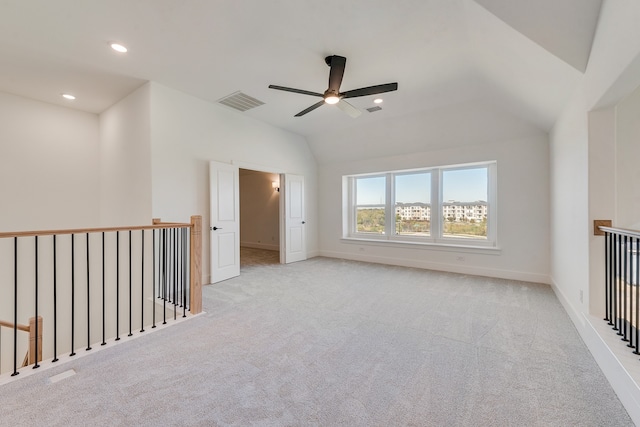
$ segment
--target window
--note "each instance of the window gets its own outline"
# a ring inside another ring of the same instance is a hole
[[[431,176],[430,172],[400,174],[396,175],[394,180],[395,194],[394,204],[395,210],[395,234],[402,236],[430,236],[431,212]]]
[[[473,167],[460,169],[442,170],[442,183],[443,215],[442,236],[447,237],[453,237],[471,239],[487,239],[488,167]]]
[[[478,246],[496,246],[496,162],[439,167],[419,170],[396,171],[366,175],[343,176],[345,192],[345,210],[344,237],[431,244],[448,244]]]
[[[366,177],[356,178],[356,202],[355,206],[356,216],[356,225],[354,229],[357,233],[380,234],[385,234],[385,222],[386,210],[385,206],[386,194],[386,181],[385,176]]]

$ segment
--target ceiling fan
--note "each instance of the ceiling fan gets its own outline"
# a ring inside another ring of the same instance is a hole
[[[274,85],[269,85],[269,88],[279,90],[319,97],[324,99],[316,103],[295,115],[295,117],[300,117],[318,108],[324,104],[336,105],[343,111],[353,117],[358,117],[361,113],[357,108],[345,101],[345,99],[378,94],[397,90],[398,86],[398,82],[378,85],[363,88],[340,92],[340,87],[344,74],[346,62],[346,58],[341,56],[334,55],[325,57],[325,62],[330,67],[329,82],[328,88],[323,94],[304,90]]]

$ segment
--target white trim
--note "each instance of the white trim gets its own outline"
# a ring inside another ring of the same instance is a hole
[[[243,247],[260,249],[276,251],[280,251],[280,246],[275,244],[269,244],[254,242],[247,242],[241,241],[240,244],[241,249]]]
[[[155,328],[150,325],[145,325],[145,332],[133,331],[133,335],[129,337],[121,334],[122,339],[117,341],[112,338],[106,341],[106,345],[101,345],[100,340],[91,344],[91,350],[87,351],[81,347],[76,348],[74,356],[70,356],[68,351],[58,355],[58,361],[53,362],[53,357],[39,362],[40,367],[37,369],[33,369],[33,365],[29,365],[18,369],[19,375],[13,377],[11,370],[0,375],[0,386],[29,377],[34,374],[49,370],[54,368],[68,364],[81,358],[93,355],[103,350],[126,343],[131,341],[173,326],[179,323],[190,320],[207,313],[203,311],[197,314],[192,314],[188,312],[187,317],[178,316],[174,321],[173,319],[165,324],[162,324],[161,320],[156,322]],[[168,306],[166,310],[171,310]]]
[[[230,163],[238,167],[238,168],[268,173],[281,174],[285,173],[285,171],[281,169],[263,165],[255,164],[247,162],[232,160]]]
[[[320,256],[383,264],[417,268],[472,275],[530,282],[546,284],[550,284],[548,276],[534,273],[470,266],[464,266],[453,264],[432,262],[423,260],[413,260],[404,258],[400,258],[365,255],[344,252],[332,251],[320,251]]]
[[[640,388],[636,379],[640,378],[640,362],[637,356],[628,348],[606,324],[603,320],[581,312],[574,307],[556,284],[555,280],[551,277],[551,286],[558,299],[568,314],[585,344],[599,366],[634,423],[640,426]]]
[[[404,248],[409,248],[431,250],[437,250],[472,253],[477,253],[495,255],[501,255],[501,248],[492,246],[487,246],[467,244],[447,243],[429,241],[391,240],[386,240],[372,238],[350,237],[344,237],[340,239],[342,243],[364,245],[370,244],[376,246]]]

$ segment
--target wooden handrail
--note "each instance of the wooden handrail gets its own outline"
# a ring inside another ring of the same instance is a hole
[[[4,232],[0,233],[0,238],[27,237],[49,235],[78,234],[90,233],[123,231],[136,230],[163,229],[167,228],[184,227],[184,228],[193,226],[189,223],[159,223],[152,225],[135,226],[121,227],[107,227],[95,228],[73,229],[49,230],[30,231],[10,232]]]
[[[0,327],[5,327],[7,328],[14,329],[14,323],[1,320],[0,321]],[[30,330],[28,325],[17,324],[17,329],[22,331],[29,332]]]

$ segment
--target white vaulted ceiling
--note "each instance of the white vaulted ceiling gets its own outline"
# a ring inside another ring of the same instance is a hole
[[[0,90],[98,114],[147,81],[153,81],[212,102],[239,90],[266,103],[243,114],[305,136],[318,135],[468,102],[490,102],[546,131],[552,127],[563,106],[586,67],[602,0],[401,0],[327,0],[320,2],[292,0],[227,0],[121,0],[99,1],[61,0],[0,0]],[[373,96],[351,99],[353,105],[365,112],[355,120],[334,107],[324,106],[298,119],[292,116],[320,99],[268,89],[269,83],[323,93],[327,86],[329,70],[323,57],[334,54],[348,58],[341,90],[398,81],[399,91],[385,94],[382,112],[368,113],[364,109],[373,106]],[[115,40],[129,47],[128,54],[116,54],[107,45]],[[59,96],[69,91],[78,97],[72,104]]]

